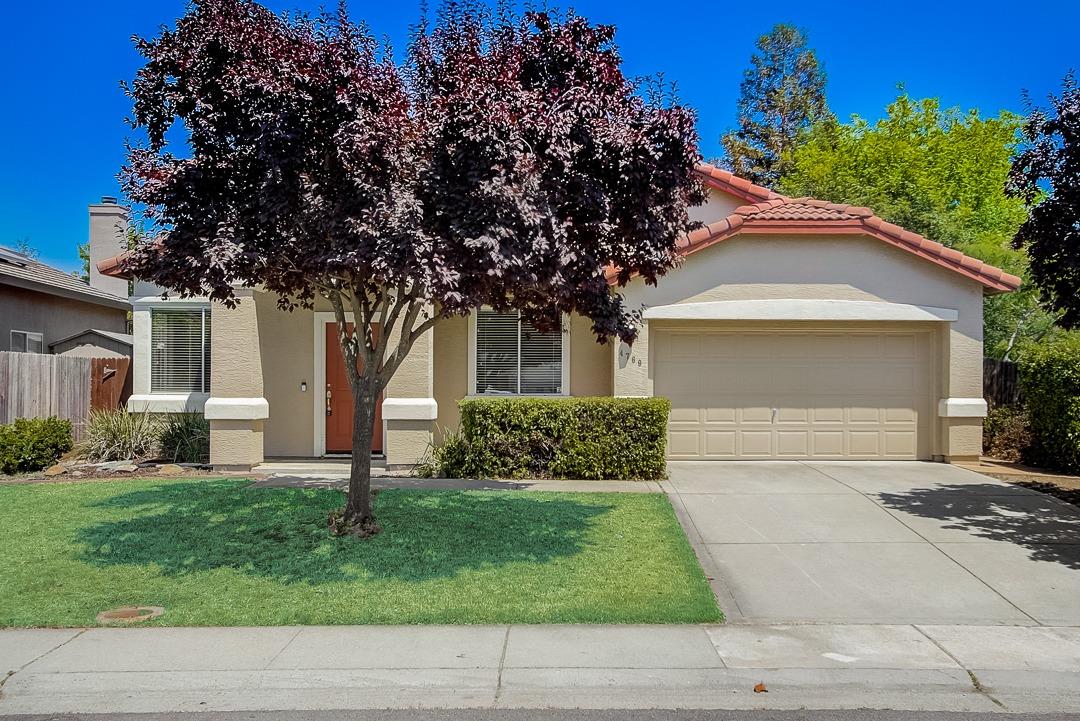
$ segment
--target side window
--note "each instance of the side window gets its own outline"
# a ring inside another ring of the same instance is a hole
[[[43,342],[43,334],[26,331],[12,330],[10,336],[10,348],[13,352],[40,353],[44,353]]]

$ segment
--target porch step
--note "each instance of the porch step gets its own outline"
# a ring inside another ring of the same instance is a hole
[[[274,477],[285,476],[305,478],[348,478],[351,467],[349,458],[312,458],[310,459],[271,459],[252,468],[253,473]],[[386,464],[385,459],[372,459],[372,476],[381,476],[386,475]]]

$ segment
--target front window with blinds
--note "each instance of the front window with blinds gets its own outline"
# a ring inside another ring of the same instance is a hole
[[[210,388],[210,328],[211,314],[209,309],[151,309],[151,393],[208,393]]]
[[[563,335],[561,331],[541,333],[516,313],[503,313],[482,309],[476,313],[475,356],[475,395],[563,395]]]

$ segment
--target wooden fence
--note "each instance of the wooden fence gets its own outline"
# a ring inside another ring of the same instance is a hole
[[[983,374],[984,398],[990,406],[1017,405],[1022,399],[1017,363],[992,358],[983,358]]]
[[[118,408],[130,392],[129,378],[131,358],[92,358],[9,352],[0,352],[0,423],[8,423],[18,418],[31,418],[55,416],[72,421],[75,439],[81,439],[85,420],[91,409]]]

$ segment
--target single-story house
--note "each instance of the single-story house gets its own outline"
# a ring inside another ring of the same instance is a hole
[[[683,262],[651,288],[638,279],[622,290],[630,307],[645,307],[643,328],[635,345],[595,343],[587,319],[568,317],[561,333],[540,334],[515,317],[486,310],[440,322],[417,343],[385,392],[376,444],[390,466],[415,463],[443,430],[458,425],[458,400],[474,396],[666,396],[672,401],[668,453],[672,459],[930,459],[956,462],[977,458],[981,450],[983,297],[1017,289],[1020,279],[884,221],[865,208],[784,197],[706,164],[697,169],[710,191],[708,201],[692,213],[704,226],[679,242]],[[133,306],[135,349],[133,411],[204,411],[211,424],[211,459],[214,466],[247,468],[269,457],[317,457],[349,451],[350,403],[329,305],[289,313],[278,310],[272,294],[241,288],[235,310],[198,299],[161,298],[162,289],[137,283]],[[119,273],[118,258],[100,264],[103,272]]]
[[[128,327],[128,281],[100,274],[92,261],[89,283],[9,248],[0,248],[0,351],[48,353],[51,347],[62,340],[91,329],[107,333],[126,334]],[[105,198],[102,203],[91,205],[89,211],[91,261],[113,256],[123,247],[126,210],[112,198]]]

